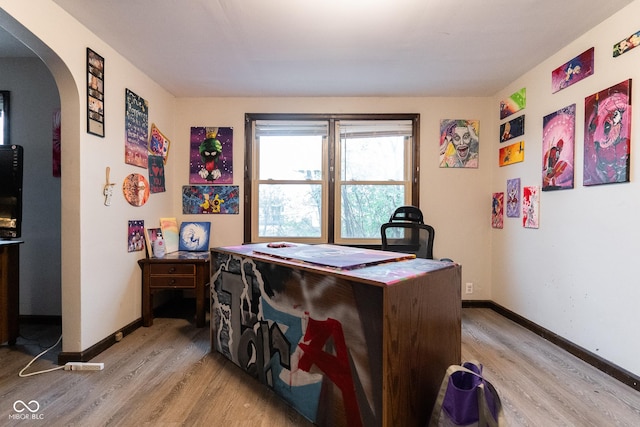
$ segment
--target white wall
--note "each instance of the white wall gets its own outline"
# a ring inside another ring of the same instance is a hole
[[[523,185],[541,185],[542,157],[542,117],[575,102],[577,111],[576,126],[575,189],[541,193],[540,206],[540,229],[523,229],[519,219],[505,218],[504,230],[492,230],[493,252],[492,264],[493,278],[492,299],[498,303],[586,349],[636,374],[640,374],[640,336],[637,332],[637,303],[640,298],[640,288],[636,264],[640,251],[637,238],[640,234],[640,197],[638,127],[640,123],[637,112],[633,112],[631,151],[631,183],[583,187],[584,98],[629,78],[633,79],[632,92],[633,104],[638,100],[640,79],[640,47],[616,58],[612,57],[612,45],[640,30],[640,1],[636,1],[578,39],[497,94],[492,101],[493,120],[498,117],[498,101],[523,87],[527,88],[525,162],[500,168],[495,161],[492,165],[493,177],[485,198],[489,198],[491,192],[506,191],[506,179],[520,177]],[[555,94],[551,94],[551,71],[594,45],[595,48],[595,71],[593,75]],[[494,138],[491,150],[495,159],[500,145]]]
[[[19,2],[0,0],[0,24],[39,55],[51,71],[59,88],[62,111],[62,207],[61,211],[63,352],[79,352],[88,348],[141,316],[140,272],[137,261],[145,252],[127,253],[127,220],[142,219],[147,224],[158,224],[159,217],[172,213],[173,192],[152,195],[144,207],[133,207],[126,202],[120,190],[126,175],[136,172],[145,174],[145,170],[124,163],[124,124],[125,88],[129,88],[149,102],[149,123],[155,123],[170,140],[173,135],[175,99],[50,0]],[[105,139],[86,133],[86,47],[90,47],[105,58]],[[117,184],[111,207],[104,206],[103,190],[106,166],[111,166],[111,180]],[[167,188],[174,188],[175,175],[167,174]]]
[[[0,58],[0,88],[10,91],[10,142],[24,147],[22,239],[25,243],[20,246],[20,300],[19,314],[24,315],[61,315],[61,308],[60,187],[60,178],[53,177],[52,164],[53,112],[61,106],[56,85],[50,73],[41,60],[34,58]]]
[[[226,126],[234,128],[234,184],[240,186],[242,194],[244,159],[244,113],[419,113],[421,117],[420,151],[421,181],[420,207],[425,215],[425,220],[436,228],[434,256],[449,257],[462,264],[463,283],[469,281],[476,285],[475,298],[486,299],[490,297],[489,209],[491,202],[486,200],[486,190],[490,185],[490,172],[494,158],[491,141],[495,140],[497,132],[489,123],[493,121],[490,100],[483,98],[414,98],[221,98],[178,99],[175,139],[182,146],[187,145],[191,126]],[[439,169],[439,131],[440,119],[480,119],[480,169]],[[243,242],[243,219],[244,211],[241,206],[240,215],[211,215],[206,218],[212,222],[211,246],[237,245]],[[175,175],[182,178],[182,185],[188,184],[188,150],[172,150],[170,155],[175,163]],[[181,200],[174,199],[174,211],[181,212]],[[192,215],[181,218],[191,220],[203,220],[201,216]]]

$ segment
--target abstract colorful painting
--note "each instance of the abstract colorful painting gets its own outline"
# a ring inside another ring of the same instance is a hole
[[[492,228],[503,229],[504,198],[504,192],[499,192],[497,193],[493,193],[492,197],[492,201],[491,224]]]
[[[629,79],[585,98],[584,151],[583,185],[587,186],[625,182],[629,182],[631,119],[631,79]]]
[[[639,31],[617,43],[613,47],[613,57],[619,56],[625,53],[634,48],[640,44],[640,31]]]
[[[509,165],[515,163],[524,161],[524,141],[521,141],[499,149],[499,166],[504,166]]]
[[[144,220],[128,220],[128,252],[132,252],[141,251],[145,249],[144,227]]]
[[[574,187],[574,157],[576,104],[573,104],[548,115],[543,118],[543,125],[542,146],[543,150],[542,175],[542,191],[547,191],[565,189],[570,189]]]
[[[507,180],[506,203],[506,213],[507,217],[520,217],[520,211],[521,189],[520,178],[516,178]]]
[[[125,163],[147,169],[148,153],[148,119],[149,109],[148,102],[144,99],[128,89],[125,89]]]
[[[522,88],[522,89],[514,93],[506,99],[500,102],[500,119],[503,119],[525,108],[526,106],[526,88]]]
[[[233,163],[232,159],[233,149],[233,128],[229,127],[192,127],[190,137],[190,165],[189,184],[229,184],[233,183]]]
[[[572,85],[593,74],[594,72],[594,48],[592,47],[561,66],[552,71],[552,93],[555,93]]]
[[[539,195],[539,186],[525,186],[523,189],[523,196],[522,205],[523,221],[522,223],[524,228],[539,228],[539,208],[540,204]]]
[[[183,210],[183,214],[239,214],[239,186],[183,186],[182,192]]]
[[[516,137],[524,135],[525,129],[525,114],[504,123],[500,127],[500,142],[504,142]]]
[[[209,251],[210,222],[182,222],[180,226],[179,239],[179,251]]]
[[[173,217],[167,217],[165,218],[160,218],[160,226],[162,235],[165,243],[165,247],[166,253],[170,253],[175,252],[179,250],[179,231],[177,219]]]
[[[440,168],[478,168],[479,144],[479,120],[442,119],[440,125]]]

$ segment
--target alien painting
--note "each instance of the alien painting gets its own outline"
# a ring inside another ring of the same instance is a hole
[[[584,158],[583,184],[587,186],[625,182],[629,180],[631,121],[631,78],[602,91],[585,98]]]
[[[233,183],[233,163],[232,159],[233,145],[233,128],[227,127],[192,127],[190,138],[190,163],[189,184],[229,184]]]

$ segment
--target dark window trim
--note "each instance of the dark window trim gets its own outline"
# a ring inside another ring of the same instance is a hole
[[[245,113],[245,144],[244,181],[243,185],[244,191],[244,233],[243,240],[244,244],[251,243],[252,229],[251,219],[252,199],[252,153],[253,147],[252,134],[252,122],[259,120],[322,120],[329,121],[329,149],[330,163],[334,164],[335,148],[335,120],[411,120],[413,124],[413,151],[411,168],[412,174],[411,187],[412,205],[419,206],[420,160],[420,113],[397,113],[370,114],[364,113],[342,114],[288,113]],[[333,244],[335,236],[334,231],[335,224],[333,212],[329,212],[327,236],[328,242]],[[330,187],[335,183],[335,169],[328,171]],[[335,191],[329,191],[328,201],[332,207],[335,202]]]

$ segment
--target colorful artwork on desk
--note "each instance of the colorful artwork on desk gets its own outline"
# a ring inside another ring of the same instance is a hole
[[[190,161],[189,184],[233,184],[233,128],[229,127],[191,127],[190,140]]]
[[[149,106],[147,101],[130,90],[125,88],[125,163],[147,169],[148,153],[148,124]]]
[[[617,43],[613,47],[613,58],[621,55],[636,47],[640,44],[640,31],[639,31],[624,39]]]
[[[506,213],[507,217],[520,217],[520,209],[521,189],[520,178],[516,178],[507,180],[506,203]]]
[[[519,142],[515,143],[499,149],[499,165],[500,167],[524,161],[524,154],[525,144],[523,140]]]
[[[441,168],[478,168],[479,148],[479,120],[447,119],[443,119],[440,123],[440,141],[439,139],[440,165]]]
[[[548,115],[543,118],[543,124],[542,147],[543,151],[542,168],[542,191],[548,191],[566,189],[570,189],[574,187],[574,151],[576,104],[573,104]]]
[[[522,88],[522,89],[514,93],[510,96],[504,100],[500,101],[500,119],[503,119],[519,111],[520,111],[526,107],[526,88]]]
[[[196,252],[209,250],[210,222],[182,222],[180,225],[179,240],[179,251],[194,251]]]
[[[183,186],[182,191],[183,214],[238,214],[240,198],[239,186]]]
[[[499,192],[497,193],[493,193],[492,198],[492,203],[491,222],[492,228],[501,229],[503,228],[504,208],[504,192]]]
[[[172,217],[168,217],[166,218],[160,218],[160,226],[162,234],[165,244],[165,252],[170,253],[175,252],[179,250],[179,230],[178,226],[177,219]]]
[[[594,49],[592,46],[591,48],[582,53],[561,66],[552,71],[552,93],[555,93],[572,85],[593,74],[594,72]]]
[[[362,309],[375,318],[375,313],[382,314],[382,301],[368,301],[366,306],[358,302],[356,285],[330,277],[331,285],[306,280],[301,270],[293,270],[272,264],[258,263],[226,254],[216,254],[218,270],[212,275],[212,342],[215,349],[287,401],[290,405],[312,422],[316,423],[321,420],[323,425],[381,425],[382,406],[370,384],[380,382],[379,373],[372,369],[368,348],[382,348],[381,337],[362,333],[369,327],[361,321]],[[321,410],[337,403],[345,410],[325,413]],[[340,310],[325,306],[327,301]],[[325,289],[332,289],[332,295],[326,295]]]
[[[522,115],[504,123],[500,127],[500,143],[505,142],[516,137],[524,135],[525,129],[525,114]]]
[[[631,123],[631,78],[585,98],[584,149],[583,185],[588,186],[625,182],[629,181]]]
[[[539,209],[540,205],[539,190],[539,186],[525,186],[523,189],[522,212],[523,216],[523,221],[522,223],[524,228],[532,228],[536,229],[539,228]]]
[[[132,252],[141,251],[145,249],[144,224],[144,220],[128,220],[128,252]]]

